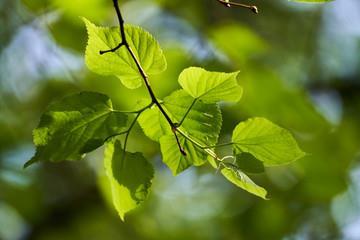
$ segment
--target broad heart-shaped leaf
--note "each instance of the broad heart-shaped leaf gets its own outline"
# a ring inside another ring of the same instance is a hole
[[[251,154],[259,160],[263,162],[265,166],[272,166],[290,163],[304,156],[305,154],[298,146],[296,141],[288,131],[276,125],[264,118],[252,118],[237,125],[233,132],[232,141],[234,144],[234,149],[236,153],[246,152]]]
[[[114,48],[122,41],[119,27],[106,28],[104,27],[97,27],[85,18],[83,18],[87,28],[89,38],[85,56],[85,61],[89,69],[94,72],[103,75],[116,75],[126,87],[132,89],[140,87],[143,81],[135,62],[128,51],[124,46],[114,52],[101,55],[99,53],[100,50],[108,50]],[[157,74],[165,70],[167,65],[165,57],[157,41],[147,32],[139,27],[129,25],[125,25],[125,31],[127,42],[135,54],[145,72],[150,75]]]
[[[179,78],[179,82],[183,89],[188,93],[194,98],[200,99],[204,102],[209,103],[213,103],[223,101],[235,102],[239,101],[242,95],[242,88],[238,85],[237,81],[237,77],[239,72],[228,73],[214,72],[210,72],[198,67],[191,67],[186,69],[180,74]]]
[[[190,111],[187,115],[181,126],[185,131],[203,143],[209,145],[216,145],[221,128],[222,122],[222,118],[220,108],[215,104],[206,104],[199,100],[198,100],[193,104],[195,99],[193,98],[183,90],[177,90],[170,94],[169,96],[165,97],[162,104],[172,120],[176,123],[180,123],[190,106],[193,105]],[[140,125],[148,137],[155,141],[159,141],[160,137],[164,135],[172,135],[172,132],[169,125],[164,117],[157,107],[155,105],[154,107],[145,111],[138,119]]]
[[[154,174],[154,170],[151,164],[145,159],[141,153],[134,153],[124,152],[119,139],[106,143],[104,163],[106,174],[110,182],[112,194],[113,203],[122,220],[124,220],[125,214],[135,208],[145,200],[149,193]]]
[[[190,106],[192,106],[181,126],[180,129],[204,146],[207,145],[216,145],[221,128],[222,120],[220,109],[216,104],[206,104],[199,100],[196,101],[182,89],[174,92],[163,100],[163,106],[173,122],[180,123],[187,112]],[[155,141],[160,141],[161,148],[163,156],[163,160],[169,167],[175,175],[192,165],[201,165],[207,160],[207,156],[203,151],[196,147],[190,142],[178,134],[181,144],[184,148],[187,156],[182,156],[176,143],[176,140],[169,125],[162,114],[156,106],[147,110],[139,117],[138,121],[144,132],[148,137]]]
[[[178,136],[180,144],[183,148],[186,153],[186,156],[182,155],[179,149],[174,135],[164,135],[159,139],[163,160],[163,161],[170,169],[175,176],[180,173],[189,167],[193,165],[198,166],[202,165],[207,160],[208,156],[203,150],[197,147],[187,139],[180,135]]]
[[[104,144],[104,142],[108,137],[123,131],[127,123],[128,116],[123,113],[113,111],[111,100],[105,95],[92,92],[82,92],[67,97],[50,105],[47,110],[42,116],[38,127],[33,132],[33,139],[36,146],[36,151],[35,155],[30,161],[25,164],[25,168],[34,162],[45,161],[57,162],[65,160],[80,160],[84,154],[93,150]]]
[[[238,169],[234,167],[227,166],[222,169],[221,172],[225,177],[227,179],[234,184],[250,193],[251,193],[264,199],[266,199],[267,191],[263,188],[254,183],[248,176],[239,169]]]

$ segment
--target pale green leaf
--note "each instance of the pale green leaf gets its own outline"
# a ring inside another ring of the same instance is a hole
[[[234,184],[250,193],[251,193],[264,199],[266,199],[267,191],[263,188],[254,183],[247,175],[235,167],[231,167],[230,165],[225,167],[221,170],[221,172],[225,177],[227,179]]]
[[[65,160],[80,160],[84,154],[93,150],[104,144],[104,142],[108,137],[123,131],[127,123],[127,115],[117,112],[113,110],[111,100],[106,96],[102,94],[90,92],[83,92],[78,94],[72,95],[65,98],[50,105],[47,110],[42,116],[38,127],[33,132],[34,143],[36,146],[36,151],[35,156],[24,166],[27,166],[35,162],[42,161],[46,161],[57,162]]]
[[[207,160],[208,156],[203,150],[197,147],[187,139],[180,135],[178,136],[180,144],[186,153],[186,157],[181,153],[179,149],[174,135],[166,135],[161,137],[159,141],[161,149],[163,161],[170,169],[175,176],[180,173],[189,167],[193,165],[198,166],[202,165]]]
[[[259,160],[263,162],[265,166],[270,166],[286,164],[296,160],[304,156],[305,154],[299,147],[296,141],[293,137],[290,132],[276,125],[264,118],[252,118],[237,125],[233,133],[232,140],[234,144],[234,149],[236,153],[246,152],[251,154]]]
[[[220,109],[216,104],[206,104],[201,101],[196,101],[191,110],[186,117],[181,126],[185,131],[203,143],[206,143],[210,145],[216,145],[221,128],[222,120]],[[172,132],[169,125],[164,117],[157,107],[153,105],[153,108],[146,110],[138,119],[140,125],[148,137],[157,142],[162,135],[170,135]],[[190,96],[183,90],[177,90],[170,95],[165,97],[162,104],[172,120],[176,123],[180,123],[189,108],[195,99]]]
[[[110,182],[112,195],[113,203],[122,220],[123,220],[126,213],[134,209],[146,199],[149,193],[154,174],[154,170],[151,164],[145,159],[141,153],[134,153],[124,152],[119,139],[106,144],[104,163],[106,174]]]
[[[119,27],[106,28],[96,26],[86,19],[84,18],[89,37],[87,48],[86,47],[85,61],[89,69],[94,72],[103,75],[116,75],[127,88],[134,89],[140,87],[143,81],[135,62],[132,58],[130,54],[124,46],[112,53],[107,53],[102,55],[98,54],[100,50],[108,50],[114,48],[122,41],[120,33]],[[147,32],[139,27],[129,25],[125,25],[125,32],[127,41],[140,63],[145,72],[149,75],[157,74],[163,72],[166,68],[166,59],[157,41]]]
[[[186,117],[182,123],[180,129],[189,135],[201,145],[216,145],[221,128],[222,122],[221,113],[219,107],[215,104],[206,104],[199,100],[195,101],[192,97],[183,90],[179,90],[174,92],[163,100],[162,105],[174,123],[180,123],[187,112]],[[163,160],[169,167],[175,175],[192,165],[200,166],[207,160],[207,156],[203,150],[198,149],[190,142],[178,134],[182,146],[187,154],[185,158],[181,153],[176,143],[176,140],[168,123],[156,105],[153,108],[146,110],[138,119],[140,125],[146,135],[155,141],[160,141],[160,144],[163,156]],[[190,106],[192,106],[189,112],[188,111]]]
[[[180,74],[179,78],[179,82],[183,89],[188,93],[194,98],[200,99],[204,102],[209,103],[213,103],[223,101],[235,102],[239,101],[242,95],[242,88],[238,85],[237,78],[239,72],[228,73],[216,72],[210,72],[198,67],[191,67],[186,69]]]
[[[171,134],[171,129],[169,124],[166,120],[165,118],[159,110],[157,106],[153,106],[152,108],[146,110],[142,113],[138,119],[138,122],[147,137],[148,137],[154,141],[159,141],[160,137],[166,134]]]

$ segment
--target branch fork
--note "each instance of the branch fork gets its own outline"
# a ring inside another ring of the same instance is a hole
[[[151,106],[155,104],[163,115],[169,124],[176,140],[179,150],[183,156],[187,156],[187,154],[183,147],[182,147],[177,134],[178,133],[184,137],[188,140],[192,142],[197,146],[202,149],[215,159],[221,162],[221,159],[208,147],[204,146],[193,139],[182,131],[180,127],[196,101],[195,99],[180,122],[180,123],[173,122],[159,101],[156,97],[150,85],[147,74],[146,74],[139,61],[132,49],[128,43],[126,38],[124,22],[119,6],[118,0],[113,0],[114,7],[116,11],[119,23],[120,28],[121,42],[115,47],[111,49],[107,50],[103,50],[99,51],[100,56],[101,55],[112,52],[112,53],[116,51],[122,47],[125,47],[130,54],[135,63],[137,67],[139,72],[143,79],[152,101]],[[258,13],[257,7],[228,1],[220,0],[216,0],[220,3],[228,7],[234,6],[246,8],[254,12],[254,13]],[[143,110],[146,110],[142,108],[137,114],[128,131],[126,131],[125,144],[124,148],[126,148],[126,145],[130,131]]]

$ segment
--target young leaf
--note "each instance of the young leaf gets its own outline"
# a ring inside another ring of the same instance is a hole
[[[163,161],[170,169],[175,176],[180,173],[192,165],[199,166],[205,163],[208,156],[203,150],[196,147],[191,142],[180,135],[178,136],[180,144],[183,148],[186,153],[186,157],[180,152],[174,135],[166,135],[161,137],[159,141],[162,153]]]
[[[225,178],[237,186],[241,188],[250,193],[260,197],[264,199],[266,199],[267,191],[263,188],[254,183],[239,167],[233,164],[225,162],[223,159],[221,163],[217,162],[214,158],[209,157],[208,160],[211,166],[217,169],[221,169],[221,173],[223,174]]]
[[[172,131],[168,123],[165,118],[159,110],[157,106],[153,106],[152,108],[146,110],[139,116],[138,121],[138,122],[146,136],[150,138],[151,140],[155,141],[159,141],[160,137],[166,134],[172,134]]]
[[[242,88],[238,85],[237,81],[237,77],[239,72],[228,73],[214,72],[210,72],[200,68],[195,67],[191,67],[186,69],[180,74],[179,78],[179,82],[183,89],[188,93],[194,98],[200,99],[206,103],[213,103],[223,101],[235,102],[239,101],[242,95]]]
[[[228,180],[237,186],[247,191],[248,192],[260,197],[264,199],[266,199],[267,191],[263,188],[254,183],[247,175],[238,169],[234,167],[227,166],[222,169],[221,172]]]
[[[90,92],[83,92],[78,94],[72,95],[65,98],[50,105],[47,110],[42,116],[38,127],[33,132],[33,137],[34,143],[37,147],[35,155],[25,166],[26,167],[35,162],[42,161],[46,161],[57,162],[65,160],[80,160],[84,154],[93,150],[104,144],[104,141],[110,136],[122,132],[127,123],[127,115],[113,111],[111,100],[106,96],[102,94]]]
[[[106,174],[109,180],[111,187],[113,203],[122,220],[123,220],[126,213],[134,209],[146,199],[149,193],[154,174],[154,170],[151,164],[145,159],[141,153],[134,153],[124,152],[119,139],[106,144],[104,163]]]
[[[113,48],[122,42],[119,27],[106,28],[104,27],[97,27],[85,18],[83,18],[87,28],[89,38],[85,56],[85,61],[89,69],[94,72],[103,75],[116,75],[127,88],[134,89],[141,86],[143,80],[139,72],[135,62],[132,58],[129,52],[124,46],[114,52],[112,52],[100,55],[100,50],[108,50]],[[125,32],[127,41],[138,59],[142,67],[147,74],[151,75],[160,73],[166,69],[166,59],[157,41],[147,32],[139,27],[125,25]]]
[[[234,144],[234,149],[236,153],[246,152],[251,154],[259,160],[263,162],[265,166],[270,166],[286,164],[296,160],[304,156],[305,154],[298,146],[296,141],[288,131],[276,125],[264,118],[252,118],[237,125],[233,133],[232,140]]]
[[[163,99],[163,105],[173,121],[179,124],[185,115],[186,116],[181,126],[187,133],[189,133],[198,140],[209,145],[215,145],[216,143],[221,129],[222,121],[221,113],[219,107],[215,104],[206,104],[199,100],[194,103],[194,99],[183,90],[178,90]],[[145,111],[138,119],[140,125],[148,137],[157,142],[161,136],[173,134],[164,117],[155,105],[153,108]],[[186,114],[192,104],[191,110]]]

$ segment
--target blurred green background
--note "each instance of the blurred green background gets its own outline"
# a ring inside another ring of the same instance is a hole
[[[87,38],[85,28],[79,17],[83,16],[100,25],[117,25],[111,0],[0,0],[0,240],[33,239],[45,240],[84,239],[180,239],[266,239],[337,239],[360,240],[360,4],[358,0],[338,0],[324,5],[295,3],[284,0],[262,0],[246,1],[256,4],[261,12],[257,16],[246,10],[225,8],[213,0],[138,0],[120,1],[125,21],[144,27],[158,39],[163,48],[168,61],[168,71],[151,79],[156,94],[162,98],[178,87],[177,77],[183,68],[194,65],[217,71],[230,71],[241,70],[241,83],[245,89],[243,98],[238,105],[223,105],[224,120],[221,141],[227,141],[237,122],[253,116],[265,117],[292,131],[301,146],[309,155],[293,164],[269,169],[263,174],[252,176],[258,184],[268,188],[270,200],[264,201],[235,187],[209,167],[192,168],[176,177],[162,164],[158,145],[145,138],[138,126],[131,136],[129,144],[130,150],[143,151],[156,167],[156,174],[149,200],[138,209],[131,213],[124,224],[112,208],[107,188],[103,183],[102,148],[88,155],[84,161],[54,164],[42,163],[25,170],[21,167],[34,153],[31,133],[49,102],[71,93],[86,90],[102,92],[110,95],[119,109],[131,109],[139,98],[147,95],[145,89],[131,90],[125,89],[117,78],[100,76],[90,73],[84,65],[83,57]]]

